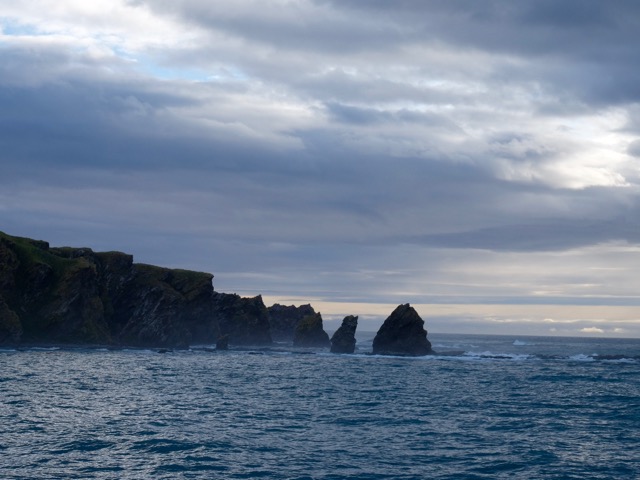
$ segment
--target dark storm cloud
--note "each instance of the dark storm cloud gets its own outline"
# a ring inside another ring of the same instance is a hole
[[[493,250],[520,251],[559,251],[584,246],[615,241],[624,241],[634,245],[640,243],[640,222],[628,223],[624,220],[595,222],[565,220],[554,224],[524,224],[481,229],[457,233],[430,235],[415,240],[431,246],[454,248],[469,248]]]
[[[70,58],[63,50],[50,47],[16,49],[0,48],[0,143],[3,147],[0,154],[7,172],[16,169],[33,172],[36,165],[58,171],[69,168],[132,170],[167,168],[241,171],[247,173],[256,170],[276,169],[288,162],[259,142],[252,142],[224,131],[225,119],[220,122],[221,133],[215,137],[210,129],[179,112],[199,105],[200,99],[193,95],[194,88],[176,82],[172,85],[132,74],[116,77],[98,68],[85,58]],[[235,86],[217,85],[210,88],[204,84],[200,90],[209,97],[219,98],[238,93]],[[5,175],[0,182],[13,180]]]
[[[531,62],[522,66],[520,74],[541,82],[547,82],[549,88],[566,89],[586,100],[613,103],[638,100],[640,96],[638,87],[640,78],[637,66],[640,56],[638,47],[640,20],[640,4],[633,1],[600,2],[596,0],[542,1],[513,2],[492,0],[464,2],[430,1],[385,2],[351,1],[331,2],[335,9],[348,8],[385,21],[390,29],[397,28],[403,30],[403,42],[432,42],[518,57]]]
[[[615,1],[604,3],[597,0],[571,0],[556,2],[551,0],[511,2],[502,0],[456,1],[437,0],[393,2],[373,2],[358,0],[330,2],[335,9],[350,8],[368,15],[393,19],[402,19],[405,32],[413,32],[414,38],[429,40],[435,38],[456,44],[501,51],[529,54],[578,55],[578,57],[588,57],[606,51],[616,51],[623,55],[633,50],[634,46],[623,43],[638,37],[635,30],[640,13],[640,6],[632,0]]]
[[[309,2],[284,3],[278,2],[241,2],[226,5],[222,3],[216,4],[200,0],[181,0],[177,1],[154,0],[145,2],[148,6],[160,12],[178,16],[192,23],[276,49],[299,51],[307,53],[313,51],[355,53],[373,48],[384,48],[394,41],[402,39],[402,31],[389,31],[384,24],[377,21],[370,21],[365,17],[358,18],[355,23],[353,16],[343,14],[339,8],[325,8]]]
[[[430,128],[437,128],[441,127],[447,129],[460,130],[455,124],[444,115],[439,115],[434,113],[422,112],[417,112],[404,109],[392,112],[363,107],[349,105],[336,102],[330,102],[325,105],[328,112],[334,120],[340,123],[360,125],[381,124],[418,124]]]

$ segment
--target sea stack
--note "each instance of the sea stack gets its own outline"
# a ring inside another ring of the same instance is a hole
[[[228,350],[229,346],[229,335],[222,335],[217,339],[216,344],[216,350]]]
[[[294,334],[293,345],[297,347],[330,347],[330,342],[328,334],[323,329],[323,322],[320,312],[314,314],[305,316],[297,325]]]
[[[419,356],[427,355],[432,353],[431,345],[427,338],[427,332],[424,328],[424,322],[415,310],[407,303],[397,307],[385,321],[375,336],[373,343],[373,354],[388,355]]]
[[[358,317],[350,315],[344,318],[342,324],[334,334],[331,339],[331,353],[337,353],[352,354],[355,350],[356,339],[355,338],[355,334],[357,327]]]
[[[274,342],[292,342],[294,337],[295,330],[297,325],[305,316],[312,315],[316,313],[312,306],[308,304],[297,307],[293,305],[288,306],[282,305],[276,303],[268,308],[271,336]]]
[[[214,292],[212,297],[214,315],[220,327],[220,335],[229,335],[229,345],[254,346],[272,345],[268,312],[260,295],[250,298],[240,297],[239,295]]]

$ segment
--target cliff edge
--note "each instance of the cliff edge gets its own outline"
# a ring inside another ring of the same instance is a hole
[[[122,345],[146,347],[185,347],[191,344],[213,344],[223,334],[229,334],[231,343],[264,345],[271,343],[267,310],[260,297],[250,299],[214,292],[213,274],[134,263],[132,256],[121,252],[95,252],[87,248],[51,248],[47,242],[12,236],[0,232],[0,345],[16,345],[22,343],[49,343]]]

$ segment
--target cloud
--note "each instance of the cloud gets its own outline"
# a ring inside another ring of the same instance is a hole
[[[580,332],[584,333],[595,334],[603,334],[604,332],[604,330],[600,328],[596,327],[585,327],[580,330]]]
[[[640,157],[640,140],[635,140],[629,144],[627,150],[628,154],[635,157]]]
[[[429,235],[420,239],[426,244],[442,247],[474,248],[494,250],[531,251],[550,250],[554,251],[581,246],[622,240],[634,244],[640,243],[640,231],[635,223],[628,223],[624,218],[619,220],[598,222],[584,221],[568,221],[546,224],[523,224],[467,231],[465,232]]]
[[[443,303],[449,297],[464,305],[480,297],[486,302],[633,303],[637,281],[619,271],[590,270],[588,266],[633,263],[638,238],[640,211],[639,128],[636,7],[635,2],[503,2],[379,1],[205,2],[194,0],[112,2],[110,5],[44,1],[26,4],[4,2],[0,30],[0,220],[8,232],[62,242],[133,251],[146,261],[209,270],[229,276],[232,287],[248,291],[303,292],[316,298],[403,301],[403,296]],[[511,285],[490,272],[519,280]],[[514,262],[523,265],[521,273],[508,268]]]

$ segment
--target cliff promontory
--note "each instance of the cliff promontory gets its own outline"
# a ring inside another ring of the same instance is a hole
[[[213,292],[212,274],[133,263],[132,255],[116,252],[97,253],[87,248],[51,248],[47,242],[10,236],[0,232],[0,344],[39,343],[68,343],[168,347],[185,347],[191,344],[212,344],[222,335],[229,335],[230,343],[263,345],[271,343],[267,311],[260,297],[245,299],[238,296]]]

